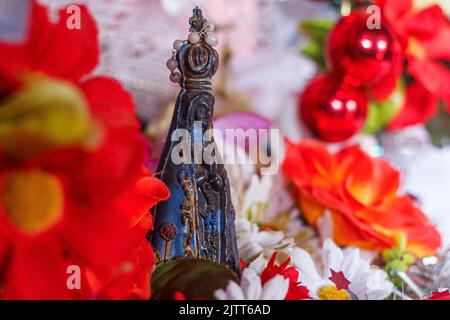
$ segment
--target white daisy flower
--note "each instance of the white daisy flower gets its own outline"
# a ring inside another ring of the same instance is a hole
[[[240,197],[236,203],[237,213],[238,217],[247,219],[258,223],[269,222],[279,214],[289,212],[295,205],[294,199],[291,196],[286,187],[286,183],[283,176],[281,174],[273,175],[266,175],[260,176],[253,174],[246,185],[245,190],[242,190]],[[241,177],[239,180],[243,180]]]
[[[217,134],[214,138],[217,148],[221,153],[222,159],[229,178],[231,196],[236,212],[236,217],[244,217],[245,215],[242,209],[243,203],[248,193],[248,185],[255,173],[255,166],[247,161],[248,156],[247,155],[244,148],[237,144],[224,140],[221,134]]]
[[[293,240],[296,245],[306,249],[310,252],[319,251],[319,243],[317,235],[314,229],[304,224],[300,218],[300,212],[295,206],[295,202],[288,191],[286,186],[286,182],[281,174],[280,175],[259,177],[253,174],[248,190],[244,194],[244,199],[241,210],[238,210],[238,217],[252,222],[266,225],[283,232],[285,238],[290,238],[289,243]],[[272,252],[265,252],[266,258],[270,258]],[[281,250],[278,245],[277,249]],[[282,251],[286,251],[287,247],[286,248]]]
[[[253,260],[262,254],[266,257],[270,258],[274,250],[279,250],[293,247],[294,243],[293,239],[286,238],[284,232],[280,231],[260,231],[259,226],[255,223],[249,221],[245,219],[236,219],[236,234],[238,250],[240,258],[241,258],[248,262]]]
[[[319,271],[316,267],[310,254],[304,250],[299,248],[294,248],[291,255],[293,264],[299,270],[299,281],[309,289],[311,297],[315,299],[328,300],[347,300],[352,299],[353,294],[357,299],[380,300],[387,298],[393,289],[393,284],[387,280],[387,275],[383,270],[371,267],[370,260],[361,256],[359,248],[351,248],[339,249],[331,239],[325,240],[322,252],[322,259],[323,269]],[[332,271],[343,273],[345,277],[350,283],[347,290],[342,289],[338,290],[335,283],[329,279],[332,275]]]
[[[260,254],[257,258],[252,261],[248,266],[248,268],[250,268],[254,270],[260,275],[261,275],[264,269],[265,269],[270,258],[270,257],[265,256],[264,254]]]
[[[270,199],[265,215],[265,221],[271,221],[275,218],[282,213],[288,212],[295,207],[295,201],[292,197],[290,192],[287,187],[287,183],[286,179],[283,174],[279,173],[278,174],[271,176],[271,188],[268,196],[266,201]]]
[[[230,281],[225,289],[220,289],[215,291],[214,296],[219,300],[284,300],[289,288],[289,280],[280,275],[277,275],[262,285],[261,279],[255,270],[249,268],[245,268],[242,274],[240,284],[233,281]]]
[[[268,201],[271,189],[272,189],[272,176],[266,176],[258,177],[257,175],[253,175],[250,182],[249,186],[245,193],[240,212],[240,217],[245,218],[251,221],[260,222],[263,220],[269,204]]]

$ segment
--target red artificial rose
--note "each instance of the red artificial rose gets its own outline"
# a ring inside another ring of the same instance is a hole
[[[419,83],[412,83],[406,87],[406,100],[404,105],[398,114],[391,119],[387,127],[392,130],[398,130],[405,127],[425,122],[436,114],[438,104],[438,100],[432,95]]]
[[[382,250],[394,246],[396,237],[402,234],[407,240],[407,248],[416,255],[421,257],[435,253],[441,244],[440,234],[410,197],[398,193],[400,181],[400,173],[384,160],[379,158],[372,158],[360,149],[356,147],[348,147],[335,154],[331,154],[322,143],[310,140],[303,140],[297,144],[287,141],[286,155],[282,167],[283,172],[292,182],[302,213],[310,224],[315,226],[321,217],[328,211],[332,219],[333,239],[340,246],[357,246],[363,248],[375,250]]]
[[[378,0],[377,3],[381,8],[382,13],[400,40],[406,55],[407,64],[406,71],[413,76],[415,83],[411,84],[407,90],[407,100],[402,110],[392,121],[390,127],[396,130],[405,126],[424,122],[435,115],[437,109],[435,105],[440,100],[449,100],[450,76],[450,68],[442,62],[450,60],[450,23],[448,18],[438,5],[432,5],[419,10],[415,8],[412,0]]]
[[[162,182],[152,177],[143,165],[146,150],[144,140],[139,133],[139,122],[135,115],[131,96],[113,79],[88,75],[98,63],[99,53],[96,24],[85,6],[80,5],[81,15],[81,29],[69,30],[66,25],[68,14],[65,9],[60,10],[57,24],[50,21],[47,8],[33,0],[27,39],[24,43],[12,44],[0,42],[0,199],[0,299],[93,299],[148,298],[150,294],[149,283],[153,260],[152,250],[144,235],[153,227],[149,208],[168,197],[168,191]],[[76,274],[79,270],[81,289],[71,276]]]

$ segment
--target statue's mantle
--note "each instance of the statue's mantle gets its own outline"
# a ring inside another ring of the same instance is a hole
[[[176,57],[182,77],[180,84],[182,88],[177,99],[170,129],[156,173],[171,191],[170,199],[157,205],[154,211],[154,230],[151,240],[155,250],[157,262],[173,259],[180,257],[203,258],[227,265],[234,271],[239,272],[240,265],[236,245],[234,219],[235,214],[230,194],[230,185],[224,166],[219,162],[220,154],[214,155],[212,164],[194,162],[194,145],[203,150],[215,142],[211,139],[203,140],[204,131],[212,128],[214,97],[211,92],[211,78],[218,69],[218,53],[202,39],[198,43],[192,44],[188,42],[184,43]],[[176,164],[172,161],[171,154],[179,143],[179,139],[172,139],[173,132],[178,129],[186,129],[190,137],[191,162]],[[193,16],[190,20],[191,30],[200,31],[205,21],[200,10],[196,8]]]

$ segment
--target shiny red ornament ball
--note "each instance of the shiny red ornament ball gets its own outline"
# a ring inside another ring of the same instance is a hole
[[[397,67],[402,60],[402,54],[401,45],[390,28],[381,17],[378,26],[374,18],[364,11],[356,11],[347,16],[342,18],[331,31],[328,37],[326,45],[326,60],[331,70],[339,74],[354,85],[359,85],[368,86],[373,85],[380,81]]]
[[[299,97],[298,105],[299,109],[299,115],[308,128],[318,137],[328,142],[338,142],[343,141],[351,137],[362,129],[366,118],[368,105],[368,99],[364,90],[352,86],[346,82],[337,80],[333,75],[324,74],[318,76],[311,81]]]

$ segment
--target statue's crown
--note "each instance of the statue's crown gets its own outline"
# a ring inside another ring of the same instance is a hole
[[[193,9],[193,15],[189,20],[190,27],[190,31],[199,32],[201,32],[203,28],[203,26],[206,21],[203,16],[202,14],[202,10],[197,7]]]
[[[197,6],[193,11],[193,15],[189,20],[190,27],[189,32],[198,34],[199,38],[197,42],[193,43],[190,41],[185,42],[177,54],[177,59],[182,78],[182,87],[193,90],[197,89],[206,90],[204,89],[211,90],[211,78],[217,70],[219,65],[218,54],[214,48],[206,42],[207,36],[205,26],[207,20],[203,17],[202,12]]]

